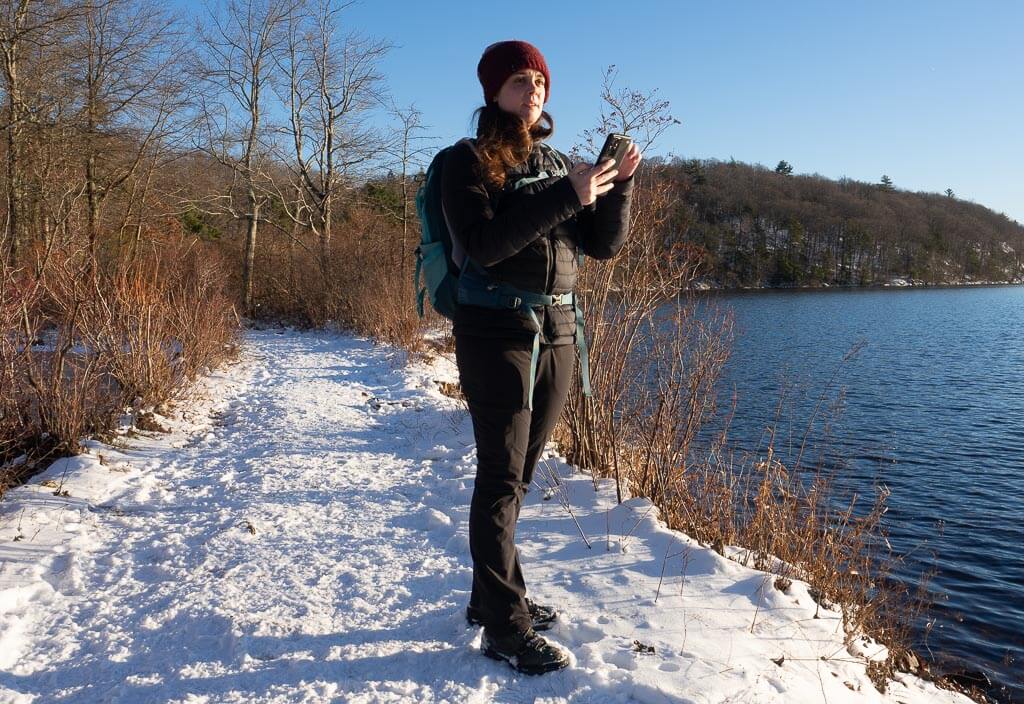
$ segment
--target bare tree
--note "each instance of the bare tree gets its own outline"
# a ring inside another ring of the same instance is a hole
[[[187,103],[189,90],[184,75],[182,36],[175,19],[156,0],[89,0],[85,8],[82,26],[82,55],[75,72],[75,84],[81,86],[81,154],[84,164],[87,233],[90,253],[95,259],[104,203],[112,194],[128,184],[127,199],[120,228],[122,232],[141,192],[134,177],[155,165],[154,157],[170,136],[181,129],[173,119]],[[150,179],[143,173],[143,184]]]
[[[25,172],[27,181],[38,186],[35,190],[36,219],[41,237],[42,246],[33,261],[34,275],[39,278],[49,265],[53,254],[62,250],[72,251],[71,243],[74,237],[72,224],[85,192],[79,161],[68,156],[75,153],[74,146],[77,142],[77,133],[59,111],[49,126],[42,130],[31,151],[32,158],[27,160]]]
[[[585,130],[581,135],[581,143],[573,147],[574,156],[588,156],[596,158],[608,132],[613,131],[629,134],[643,151],[648,150],[668,128],[682,123],[669,113],[670,106],[669,101],[659,98],[656,89],[647,92],[626,88],[617,88],[615,84],[618,77],[618,70],[611,64],[605,71],[602,87],[601,98],[602,107],[598,122],[598,127]]]
[[[243,258],[243,304],[247,315],[254,313],[253,283],[257,230],[266,199],[264,183],[269,151],[267,144],[266,99],[272,88],[275,51],[281,46],[287,21],[295,13],[295,3],[290,0],[228,0],[225,5],[210,7],[208,27],[199,26],[200,46],[199,70],[208,91],[202,100],[203,112],[200,147],[231,172],[233,181],[228,191],[211,198],[208,204],[214,212],[223,213],[246,222],[245,248]]]
[[[377,68],[379,61],[390,48],[388,44],[355,33],[341,34],[341,14],[353,3],[334,0],[310,0],[297,8],[287,19],[287,39],[277,60],[288,80],[280,95],[289,108],[289,124],[285,131],[291,139],[290,153],[281,157],[289,165],[292,175],[291,183],[275,185],[275,193],[293,221],[314,233],[319,243],[321,266],[327,261],[333,230],[333,215],[342,192],[376,162],[384,147],[381,137],[366,125],[367,114],[385,99],[383,79]]]
[[[620,501],[624,486],[632,486],[653,498],[665,490],[664,484],[710,411],[712,400],[709,390],[718,374],[718,337],[700,338],[678,327],[695,321],[692,309],[676,301],[695,276],[700,259],[686,246],[664,247],[681,193],[657,166],[643,165],[645,177],[635,176],[629,236],[622,250],[612,262],[582,267],[577,290],[587,315],[593,397],[587,398],[578,386],[572,390],[562,417],[573,463],[614,476]],[[614,89],[614,66],[605,75],[602,112],[597,126],[583,133],[584,143],[574,148],[576,154],[597,152],[607,132],[631,133],[642,148],[647,148],[668,127],[679,122],[669,114],[669,104],[650,93]],[[666,313],[675,300],[673,320],[667,325]],[[652,378],[652,359],[658,363]]]
[[[67,32],[66,25],[79,11],[79,6],[59,0],[4,0],[0,5],[0,60],[2,64],[2,85],[5,100],[3,129],[6,139],[7,218],[3,229],[7,256],[12,266],[19,260],[22,237],[26,229],[25,219],[27,214],[24,202],[26,184],[25,161],[28,126],[39,121],[46,112],[48,88],[41,61],[33,57],[46,56],[48,50],[58,46]]]
[[[403,108],[393,105],[389,113],[397,122],[396,132],[387,151],[400,169],[401,179],[401,213],[396,215],[402,226],[400,269],[404,280],[406,272],[406,259],[410,252],[408,239],[410,194],[410,169],[423,170],[425,157],[434,151],[435,147],[433,140],[417,134],[425,129],[421,121],[423,115],[414,105]],[[420,146],[416,145],[427,139],[427,144]]]

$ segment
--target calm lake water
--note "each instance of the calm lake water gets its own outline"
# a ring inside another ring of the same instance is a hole
[[[930,649],[939,672],[961,669],[981,670],[1000,686],[999,701],[1024,703],[1024,344],[1024,287],[817,291],[768,291],[708,294],[703,300],[733,310],[736,327],[734,347],[722,388],[737,388],[738,404],[730,435],[736,443],[754,445],[775,416],[781,387],[789,387],[779,425],[780,445],[790,436],[797,445],[818,398],[838,366],[837,385],[846,389],[841,415],[832,429],[831,454],[841,465],[842,482],[871,497],[874,482],[883,482],[892,492],[885,524],[896,553],[910,554],[898,577],[914,584],[926,570],[937,570],[929,588],[935,597],[934,624],[925,644],[923,632],[917,647],[927,658]],[[848,362],[840,361],[859,341],[867,344]]]

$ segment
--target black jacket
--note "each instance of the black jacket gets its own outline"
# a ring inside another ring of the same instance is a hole
[[[508,171],[505,188],[496,192],[487,187],[477,171],[478,160],[473,145],[465,141],[456,145],[445,159],[442,176],[442,202],[454,242],[493,279],[527,290],[551,294],[569,293],[575,286],[577,275],[577,250],[597,259],[611,259],[621,248],[627,235],[633,179],[619,183],[589,206],[582,206],[568,177],[551,178],[531,183],[514,192],[510,187],[520,178],[557,168],[537,144],[525,164]],[[461,305],[455,317],[454,334],[531,340],[535,330],[522,312]],[[536,310],[543,327],[545,344],[568,344],[574,342],[575,316],[572,306],[553,306]],[[570,171],[573,163],[559,152]]]

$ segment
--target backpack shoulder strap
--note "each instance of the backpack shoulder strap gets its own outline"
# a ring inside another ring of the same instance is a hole
[[[545,142],[540,142],[541,149],[555,165],[555,169],[550,172],[552,176],[563,176],[568,174],[568,169],[565,161],[559,152]]]
[[[566,176],[569,173],[564,161],[556,151],[544,142],[540,142],[539,147],[543,154],[555,164],[554,168],[542,170],[536,175],[521,178],[514,183],[512,187],[513,191],[518,190],[523,187],[538,181]]]
[[[475,155],[479,156],[479,153],[477,149],[477,143],[476,138],[464,137],[451,146],[454,147],[463,144],[463,143],[468,144],[471,150]]]

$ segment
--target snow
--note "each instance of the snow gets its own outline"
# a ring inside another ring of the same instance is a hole
[[[463,620],[471,579],[466,526],[474,472],[472,429],[465,409],[439,392],[439,383],[457,377],[449,359],[408,365],[402,352],[351,336],[285,331],[248,332],[240,361],[199,381],[176,415],[157,419],[170,433],[129,432],[112,445],[90,440],[87,454],[59,461],[0,501],[0,701],[7,702],[760,702],[969,702],[906,674],[882,696],[866,677],[865,662],[884,653],[867,638],[844,645],[839,612],[816,608],[803,583],[795,582],[783,593],[766,577],[665,528],[649,501],[634,498],[616,506],[613,486],[575,472],[551,452],[522,512],[517,537],[533,599],[558,606],[562,618],[547,635],[573,652],[570,669],[537,677],[523,676],[479,654],[480,633]]]

